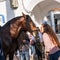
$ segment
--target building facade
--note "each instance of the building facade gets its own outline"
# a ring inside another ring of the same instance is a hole
[[[6,22],[15,17],[18,16],[22,15],[22,12],[26,14],[29,14],[32,18],[32,19],[38,28],[40,24],[45,21],[52,26],[53,29],[56,33],[59,39],[60,35],[60,0],[0,0],[0,9],[1,7],[0,12],[0,25],[2,25],[3,26]]]

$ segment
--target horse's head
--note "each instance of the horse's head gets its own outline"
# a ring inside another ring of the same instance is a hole
[[[22,14],[24,15],[16,17],[12,19],[11,19],[9,23],[10,25],[10,32],[12,37],[17,37],[19,33],[19,32],[22,28],[22,30],[30,31],[28,32],[32,33],[32,31],[36,30],[36,27],[30,16],[28,15]],[[7,24],[6,23],[6,25],[7,25]]]
[[[27,15],[23,14],[23,16],[25,19],[26,20],[25,23],[22,28],[25,30],[29,31],[31,33],[35,30],[37,29],[36,26],[29,15]]]

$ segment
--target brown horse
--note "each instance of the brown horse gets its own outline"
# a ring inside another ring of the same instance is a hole
[[[18,38],[19,33],[21,29],[24,30],[29,31],[31,34],[32,32],[36,27],[29,15],[24,15],[23,13],[23,16],[19,16],[14,18],[9,21],[2,27],[1,26],[0,32],[0,36],[2,43],[3,50],[4,52],[5,60],[6,60],[7,55],[9,55],[9,60],[13,60],[13,56],[16,48],[18,44],[17,38]]]

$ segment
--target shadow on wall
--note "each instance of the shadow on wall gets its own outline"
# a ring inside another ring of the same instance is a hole
[[[42,11],[41,13],[40,10],[38,6],[38,4],[33,10],[31,13],[31,16],[34,16],[34,18],[38,24],[42,23],[42,16],[41,18],[42,14],[41,15]]]
[[[15,17],[14,11],[11,7],[10,2],[10,0],[6,0],[6,9],[7,17],[7,21],[8,21],[13,18]]]
[[[54,10],[54,8],[57,9],[55,8],[60,8],[60,3],[55,2],[57,1],[52,1],[47,3],[47,1],[43,1],[45,2],[42,2],[38,4],[33,8],[32,15],[34,15],[35,18],[38,22],[39,23],[43,20],[44,16],[46,16],[47,15],[49,11]],[[48,5],[48,6],[47,7],[47,5]]]

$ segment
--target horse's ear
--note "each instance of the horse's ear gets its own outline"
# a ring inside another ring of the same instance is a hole
[[[26,17],[26,16],[22,11],[22,15],[25,19]]]

